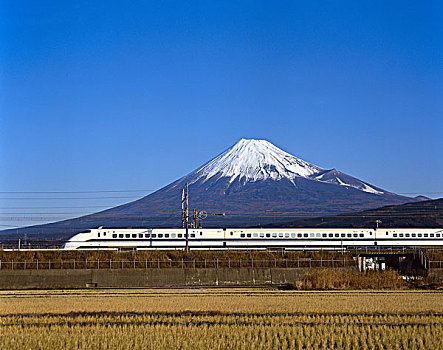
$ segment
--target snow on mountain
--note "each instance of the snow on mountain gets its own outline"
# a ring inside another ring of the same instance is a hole
[[[327,170],[298,158],[280,149],[266,140],[242,139],[240,141],[186,177],[190,184],[195,183],[200,180],[204,183],[210,179],[228,178],[228,183],[231,183],[237,179],[243,183],[270,180],[279,180],[286,179],[296,186],[295,181],[296,178],[305,178],[314,181],[338,185],[353,188],[365,192],[378,195],[384,193],[383,191],[362,181],[333,169]]]
[[[285,178],[293,182],[294,177],[307,177],[320,172],[324,169],[304,161],[282,150],[265,140],[241,139],[241,140],[221,154],[198,169],[194,174],[193,183],[201,179],[205,181],[215,176],[220,177],[228,177],[230,183],[238,178],[241,180],[255,182],[269,179],[278,180]]]
[[[365,192],[379,195],[384,193],[384,191],[374,186],[368,184],[351,176],[344,174],[340,172],[335,169],[332,169],[321,173],[316,175],[314,175],[313,179],[323,182],[328,183],[339,185],[347,187],[351,187]]]

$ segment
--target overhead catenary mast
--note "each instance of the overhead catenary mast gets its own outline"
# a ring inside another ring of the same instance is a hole
[[[185,226],[185,212],[184,208],[185,204],[185,191],[183,188],[182,192],[181,205],[181,215],[182,213],[181,222],[181,227],[184,228]]]
[[[188,183],[186,183],[185,186],[185,213],[184,211],[185,217],[185,230],[186,244],[185,249],[186,253],[189,252],[189,216],[188,203],[189,205],[188,198]]]

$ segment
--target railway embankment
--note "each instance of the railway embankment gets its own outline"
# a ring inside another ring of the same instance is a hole
[[[13,270],[0,270],[0,289],[5,290],[28,289],[73,289],[96,288],[142,288],[217,287],[269,287],[307,290],[314,289],[391,289],[416,288],[441,289],[443,285],[443,269],[431,269],[427,277],[423,279],[413,279],[406,281],[395,270],[368,272],[361,273],[357,267],[333,268],[246,268],[179,268],[93,269]]]
[[[236,287],[259,286],[285,286],[294,285],[297,281],[301,281],[313,268],[175,268],[148,268],[146,269],[81,269],[75,270],[71,269],[37,270],[0,270],[0,289],[71,289],[94,288],[148,288],[181,287]],[[343,269],[350,271],[357,271],[355,267]]]
[[[303,289],[395,288],[425,287],[432,285],[437,288],[443,284],[443,270],[442,261],[428,260],[428,269],[416,276],[410,275],[405,282],[400,269],[396,269],[389,265],[389,260],[384,257],[379,261],[370,256],[366,262],[367,266],[378,267],[383,271],[371,271],[360,268],[362,256],[351,252],[319,251],[268,252],[262,251],[197,251],[186,254],[182,251],[113,252],[109,251],[0,251],[0,289],[133,288],[196,287],[231,287],[264,286]],[[440,257],[440,252],[433,251],[429,257],[435,259]],[[400,255],[396,260],[403,259]]]

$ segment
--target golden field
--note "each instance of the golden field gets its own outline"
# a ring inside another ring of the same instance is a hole
[[[443,349],[443,293],[434,291],[421,292],[415,291],[313,291],[305,292],[256,289],[157,289],[153,290],[102,290],[26,291],[0,292],[0,349],[163,349],[290,349],[333,348],[356,349]]]

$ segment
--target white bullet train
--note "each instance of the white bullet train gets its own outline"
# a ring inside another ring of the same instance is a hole
[[[190,249],[257,249],[280,248],[289,249],[314,248],[336,248],[376,246],[389,247],[422,247],[443,246],[443,228],[399,228],[379,229],[361,228],[320,228],[226,228],[194,229],[190,228],[188,239]],[[67,250],[108,249],[135,249],[139,250],[154,249],[183,249],[186,244],[185,228],[141,229],[115,229],[101,227],[96,229],[86,230],[75,235],[64,244],[63,248]]]

